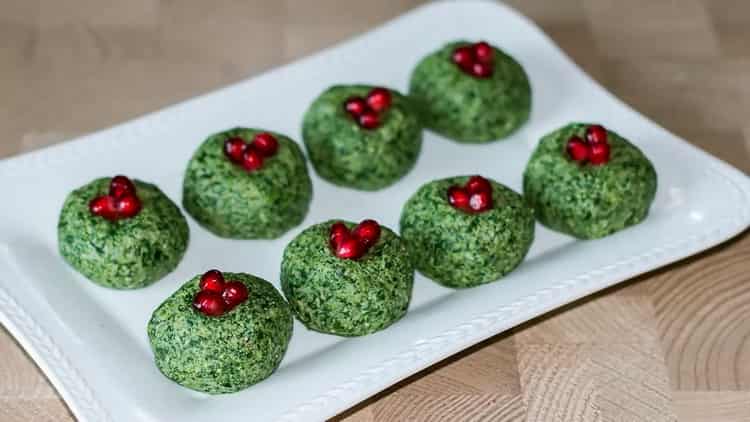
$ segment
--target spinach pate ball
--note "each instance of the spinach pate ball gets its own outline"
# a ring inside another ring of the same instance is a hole
[[[480,176],[459,176],[432,181],[420,187],[405,204],[400,218],[400,232],[415,261],[416,268],[426,276],[447,287],[460,288],[472,287],[497,280],[517,267],[527,254],[534,237],[534,223],[533,212],[520,195],[504,185]]]
[[[508,137],[528,120],[531,108],[531,87],[525,71],[516,60],[501,50],[484,42],[470,43],[466,41],[456,41],[448,44],[422,59],[413,71],[410,79],[409,94],[419,108],[423,124],[435,132],[462,143],[485,143]]]
[[[200,225],[220,237],[240,239],[272,239],[278,237],[302,222],[308,211],[312,196],[312,185],[308,172],[305,158],[297,144],[286,136],[258,129],[234,128],[211,136],[198,148],[188,164],[183,183],[183,207]]]
[[[591,239],[603,237],[638,223],[646,218],[657,189],[657,176],[654,166],[638,148],[622,136],[597,124],[572,123],[543,136],[527,164],[523,178],[524,196],[535,211],[536,218],[547,227],[582,239]]]
[[[422,126],[410,99],[393,90],[363,85],[332,86],[321,94],[311,105],[304,116],[303,125],[303,138],[309,157],[318,175],[335,185],[369,191],[385,188],[399,180],[413,168],[420,152],[422,141]]]
[[[148,324],[147,332],[157,367],[166,377],[187,388],[211,394],[232,393],[248,387],[270,376],[280,364],[288,346],[293,331],[293,317],[288,305],[276,288],[266,280],[244,273],[222,273],[216,270],[212,270],[187,282],[156,308]]]
[[[118,289],[132,289],[145,287],[162,278],[175,269],[183,257],[189,243],[189,229],[185,218],[178,207],[155,185],[123,176],[111,178],[99,178],[73,191],[67,196],[60,214],[57,227],[59,252],[66,262],[84,276],[101,286]]]
[[[331,220],[306,228],[285,247],[281,267],[281,277],[282,289],[295,315],[308,329],[341,336],[361,336],[384,329],[398,320],[406,313],[411,297],[414,275],[414,267],[404,242],[392,231],[369,219],[355,225],[351,222]]]

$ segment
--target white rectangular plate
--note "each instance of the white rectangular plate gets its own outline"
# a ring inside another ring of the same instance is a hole
[[[206,420],[312,421],[327,418],[405,377],[479,341],[578,298],[715,245],[744,230],[750,220],[750,182],[745,175],[684,142],[624,105],[586,76],[531,22],[505,6],[483,1],[440,3],[422,7],[354,40],[263,75],[78,140],[0,162],[0,314],[2,322],[34,358],[81,421]],[[659,176],[659,190],[649,218],[641,224],[601,240],[580,242],[537,226],[537,237],[526,262],[500,282],[468,290],[453,292],[417,274],[411,310],[405,318],[385,331],[362,338],[347,339],[310,332],[296,322],[290,348],[279,370],[265,381],[239,393],[212,397],[185,389],[161,376],[153,363],[145,328],[152,310],[188,278],[211,267],[254,273],[277,284],[283,246],[305,226],[330,218],[362,219],[370,216],[395,229],[403,202],[422,184],[432,179],[459,174],[484,173],[520,191],[522,170],[539,137],[571,121],[600,121],[635,142],[653,160]],[[300,138],[301,115],[316,95],[331,84],[363,82],[406,90],[409,74],[418,59],[447,42],[458,38],[488,40],[514,55],[527,70],[534,90],[531,121],[509,139],[489,145],[461,145],[427,132],[417,167],[397,184],[380,192],[369,193],[337,188],[314,176],[314,201],[304,224],[275,241],[229,241],[214,237],[191,221],[191,247],[177,270],[155,285],[136,291],[114,291],[95,286],[66,266],[56,251],[56,219],[66,193],[98,176],[122,173],[157,183],[172,198],[179,201],[183,170],[193,151],[207,135],[237,125],[272,129]]]

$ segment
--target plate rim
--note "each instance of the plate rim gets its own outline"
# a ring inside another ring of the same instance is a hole
[[[290,422],[332,416],[394,383],[483,340],[558,307],[619,283],[630,278],[676,262],[727,241],[745,231],[750,225],[750,177],[720,159],[674,135],[675,145],[708,162],[706,171],[735,190],[742,201],[733,202],[735,213],[700,232],[643,253],[550,285],[511,303],[474,317],[425,340],[420,341],[373,366],[362,370],[355,376],[285,411],[277,420]],[[75,416],[82,421],[112,421],[111,417],[85,378],[38,322],[19,302],[0,278],[0,321],[47,377]],[[459,3],[501,8],[536,30],[586,82],[597,87],[601,93],[641,120],[667,133],[671,133],[618,98],[581,69],[535,22],[506,4],[489,0],[442,0],[414,8],[354,37],[348,38],[311,54],[253,76],[178,102],[107,128],[79,136],[72,140],[0,160],[0,173],[18,166],[65,159],[65,154],[53,155],[53,151],[73,151],[91,138],[110,131],[120,137],[129,131],[142,129],[130,125],[134,122],[151,118],[207,96],[213,95],[281,69],[294,66],[364,37],[394,22],[431,9]],[[588,288],[582,286],[596,275],[621,269],[616,276]],[[568,301],[544,301],[543,296],[566,291],[576,291]],[[127,142],[111,142],[113,147],[126,148]],[[0,242],[0,256],[11,247]],[[517,318],[522,308],[524,313],[522,318]],[[666,259],[657,259],[666,254]]]

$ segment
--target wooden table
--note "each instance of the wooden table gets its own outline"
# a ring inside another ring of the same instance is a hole
[[[518,421],[750,421],[750,235],[745,234],[719,248],[614,288],[498,336],[406,380],[335,419],[346,421]],[[418,1],[274,0],[239,1],[114,0],[0,0],[0,156],[8,156],[100,129],[252,75],[352,36],[415,6]],[[588,72],[620,97],[661,124],[747,172],[750,168],[750,8],[748,0],[513,0],[513,4],[536,21]],[[71,420],[72,416],[36,366],[5,331],[0,331],[0,421]]]

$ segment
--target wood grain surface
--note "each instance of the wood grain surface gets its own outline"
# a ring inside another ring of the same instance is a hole
[[[571,305],[491,339],[406,380],[336,417],[336,421],[646,421],[715,422],[750,421],[750,237],[747,233],[718,248]],[[9,156],[100,129],[255,74],[357,34],[417,5],[419,0],[303,0],[189,0],[0,0],[0,157]],[[750,173],[750,0],[512,0],[512,4],[539,23],[578,64],[618,96],[675,133]],[[0,421],[66,421],[74,419],[40,371],[5,330],[0,330]]]

